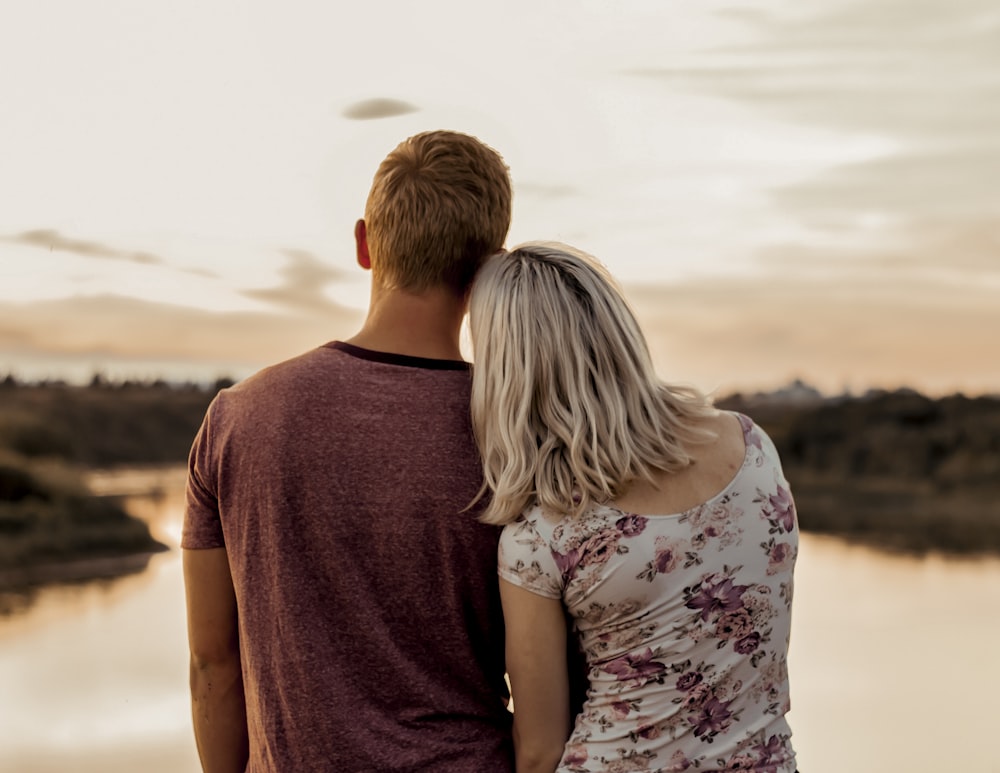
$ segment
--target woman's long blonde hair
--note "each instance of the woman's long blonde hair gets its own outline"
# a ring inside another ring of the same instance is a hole
[[[656,375],[644,337],[618,284],[595,258],[569,246],[552,242],[531,242],[492,256],[477,275],[470,297],[470,329],[473,347],[472,421],[484,468],[484,484],[479,496],[493,493],[481,519],[491,524],[507,524],[535,501],[550,511],[565,515],[579,514],[595,503],[615,500],[638,478],[652,479],[655,471],[675,472],[692,463],[685,446],[712,437],[699,420],[715,412],[706,396],[695,389],[664,384]]]

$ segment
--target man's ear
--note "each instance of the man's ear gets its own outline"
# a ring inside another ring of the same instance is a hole
[[[371,263],[367,240],[366,225],[364,219],[359,219],[356,223],[354,232],[356,243],[356,257],[358,265],[366,270],[371,270]]]

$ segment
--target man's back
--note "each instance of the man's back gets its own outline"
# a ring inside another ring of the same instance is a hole
[[[461,512],[478,490],[482,475],[468,417],[469,373],[464,363],[382,354],[335,343],[269,369],[218,396],[192,449],[184,548],[226,547],[236,590],[250,741],[249,771],[502,771],[511,770],[509,716],[503,705],[503,629],[496,582],[496,529],[477,523],[474,512]]]

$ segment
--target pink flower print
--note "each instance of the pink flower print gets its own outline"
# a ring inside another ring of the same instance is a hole
[[[529,566],[522,559],[518,559],[513,568],[514,572],[527,584],[534,584],[542,575],[541,567],[537,561],[533,561]]]
[[[792,546],[786,543],[777,543],[770,549],[768,565],[766,572],[769,576],[785,570],[790,566],[793,554]]]
[[[720,524],[724,524],[730,521],[734,514],[728,502],[723,502],[712,507],[709,515],[711,523]],[[735,514],[740,513],[737,509]]]
[[[757,765],[757,761],[753,755],[747,752],[740,752],[729,758],[726,764],[726,770],[754,770]]]
[[[617,520],[615,525],[624,537],[633,537],[641,533],[644,529],[647,523],[647,519],[642,516],[634,514],[626,514],[625,516]]]
[[[621,532],[609,530],[596,534],[585,542],[580,548],[577,567],[597,566],[605,563],[616,553],[621,536]]]
[[[688,672],[679,677],[676,684],[676,688],[681,691],[685,692],[689,691],[702,682],[703,677],[701,673],[691,671],[693,672]]]
[[[686,602],[685,606],[690,609],[701,609],[701,621],[705,621],[714,613],[732,611],[743,608],[742,595],[750,586],[734,585],[732,578],[725,578],[720,581],[708,581]]]
[[[689,711],[696,710],[710,698],[714,698],[714,694],[709,686],[703,682],[697,684],[689,690],[682,703],[684,709]]]
[[[610,706],[612,713],[615,719],[620,720],[627,717],[631,710],[631,704],[627,701],[615,701],[610,704]]]
[[[734,650],[740,654],[749,654],[755,651],[759,646],[761,638],[758,632],[754,631],[739,640],[734,644]]]
[[[740,608],[735,610],[721,613],[716,623],[715,635],[722,639],[741,639],[751,633],[753,629],[752,621],[750,616],[745,608]]]
[[[700,711],[689,719],[693,727],[695,736],[702,739],[708,736],[712,736],[727,729],[731,723],[732,712],[728,710],[729,702],[723,703],[713,696],[703,704]]]
[[[682,751],[678,750],[674,752],[669,761],[669,766],[665,769],[670,773],[681,773],[690,768],[691,763]]]
[[[699,530],[708,519],[710,515],[708,507],[702,504],[688,511],[684,517],[687,521],[693,530]]]
[[[654,724],[643,724],[634,733],[639,737],[648,740],[652,740],[658,738],[660,735],[660,729]]]
[[[573,548],[564,553],[560,553],[555,550],[551,551],[557,567],[564,578],[569,578],[575,573],[581,557],[579,548]]]
[[[641,684],[655,679],[666,670],[666,664],[653,660],[654,654],[651,648],[646,647],[645,652],[636,654],[630,653],[615,659],[606,664],[602,669],[606,672],[615,675],[618,681],[634,680]]]
[[[779,755],[782,751],[782,743],[780,738],[776,735],[771,735],[766,744],[761,744],[754,747],[753,751],[757,753],[762,762],[769,762],[773,756]]]
[[[585,745],[581,744],[573,744],[566,746],[562,760],[561,765],[567,767],[584,765],[588,760],[588,753]]]
[[[790,491],[779,485],[775,494],[768,497],[768,501],[773,511],[773,516],[780,524],[786,532],[792,532],[795,522],[795,510]]]
[[[655,552],[653,564],[657,573],[667,573],[673,570],[677,565],[682,553],[681,546],[676,542],[664,536],[659,536],[655,541]]]

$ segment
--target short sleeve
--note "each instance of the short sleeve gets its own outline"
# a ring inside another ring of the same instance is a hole
[[[213,430],[212,421],[217,399],[209,408],[194,441],[189,455],[184,522],[182,532],[181,547],[185,549],[206,549],[224,547],[225,543],[220,516],[217,489],[217,464],[212,451]]]
[[[536,519],[523,516],[503,528],[498,549],[498,572],[501,578],[535,594],[554,599],[561,599],[563,589],[563,578],[552,554],[548,541],[539,532]]]

